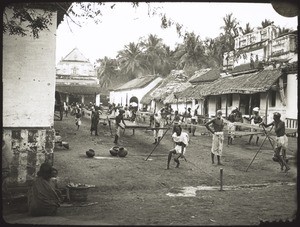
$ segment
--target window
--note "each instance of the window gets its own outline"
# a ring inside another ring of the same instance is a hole
[[[270,98],[269,102],[270,100],[269,106],[271,107],[275,107],[276,105],[276,91],[271,91],[270,94]]]

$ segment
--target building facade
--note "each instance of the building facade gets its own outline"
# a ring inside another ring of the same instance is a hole
[[[100,105],[100,94],[99,81],[96,74],[94,67],[90,62],[78,49],[79,48],[75,48],[56,65],[56,90],[61,93],[63,101],[64,101],[68,104],[76,103],[88,104],[89,102],[96,103],[96,105]]]

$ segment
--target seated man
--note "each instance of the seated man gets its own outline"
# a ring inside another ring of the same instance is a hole
[[[30,188],[28,192],[28,200],[29,214],[32,216],[51,216],[56,215],[57,209],[60,205],[60,200],[58,195],[55,190],[54,184],[50,180],[52,176],[52,166],[48,163],[42,163],[38,172],[37,177]]]

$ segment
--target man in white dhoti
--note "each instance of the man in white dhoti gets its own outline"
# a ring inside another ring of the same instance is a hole
[[[218,165],[222,165],[220,161],[220,158],[222,155],[223,150],[224,134],[223,130],[224,126],[224,121],[222,118],[222,112],[223,111],[219,110],[217,112],[217,117],[210,120],[205,124],[206,128],[213,134],[212,142],[211,155],[212,160],[212,164],[214,164],[214,155],[217,155]],[[211,123],[213,127],[213,131],[210,127],[210,125]]]

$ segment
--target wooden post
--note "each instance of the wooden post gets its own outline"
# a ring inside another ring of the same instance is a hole
[[[249,119],[251,116],[251,111],[252,99],[252,95],[250,95],[249,104]]]
[[[220,168],[220,191],[224,190],[223,189],[223,170],[224,169]]]
[[[269,95],[270,91],[268,89],[266,97],[266,103],[265,116],[264,123],[267,124],[267,119],[268,111],[269,99]]]
[[[227,119],[228,113],[228,93],[226,96],[226,112],[225,115]]]

